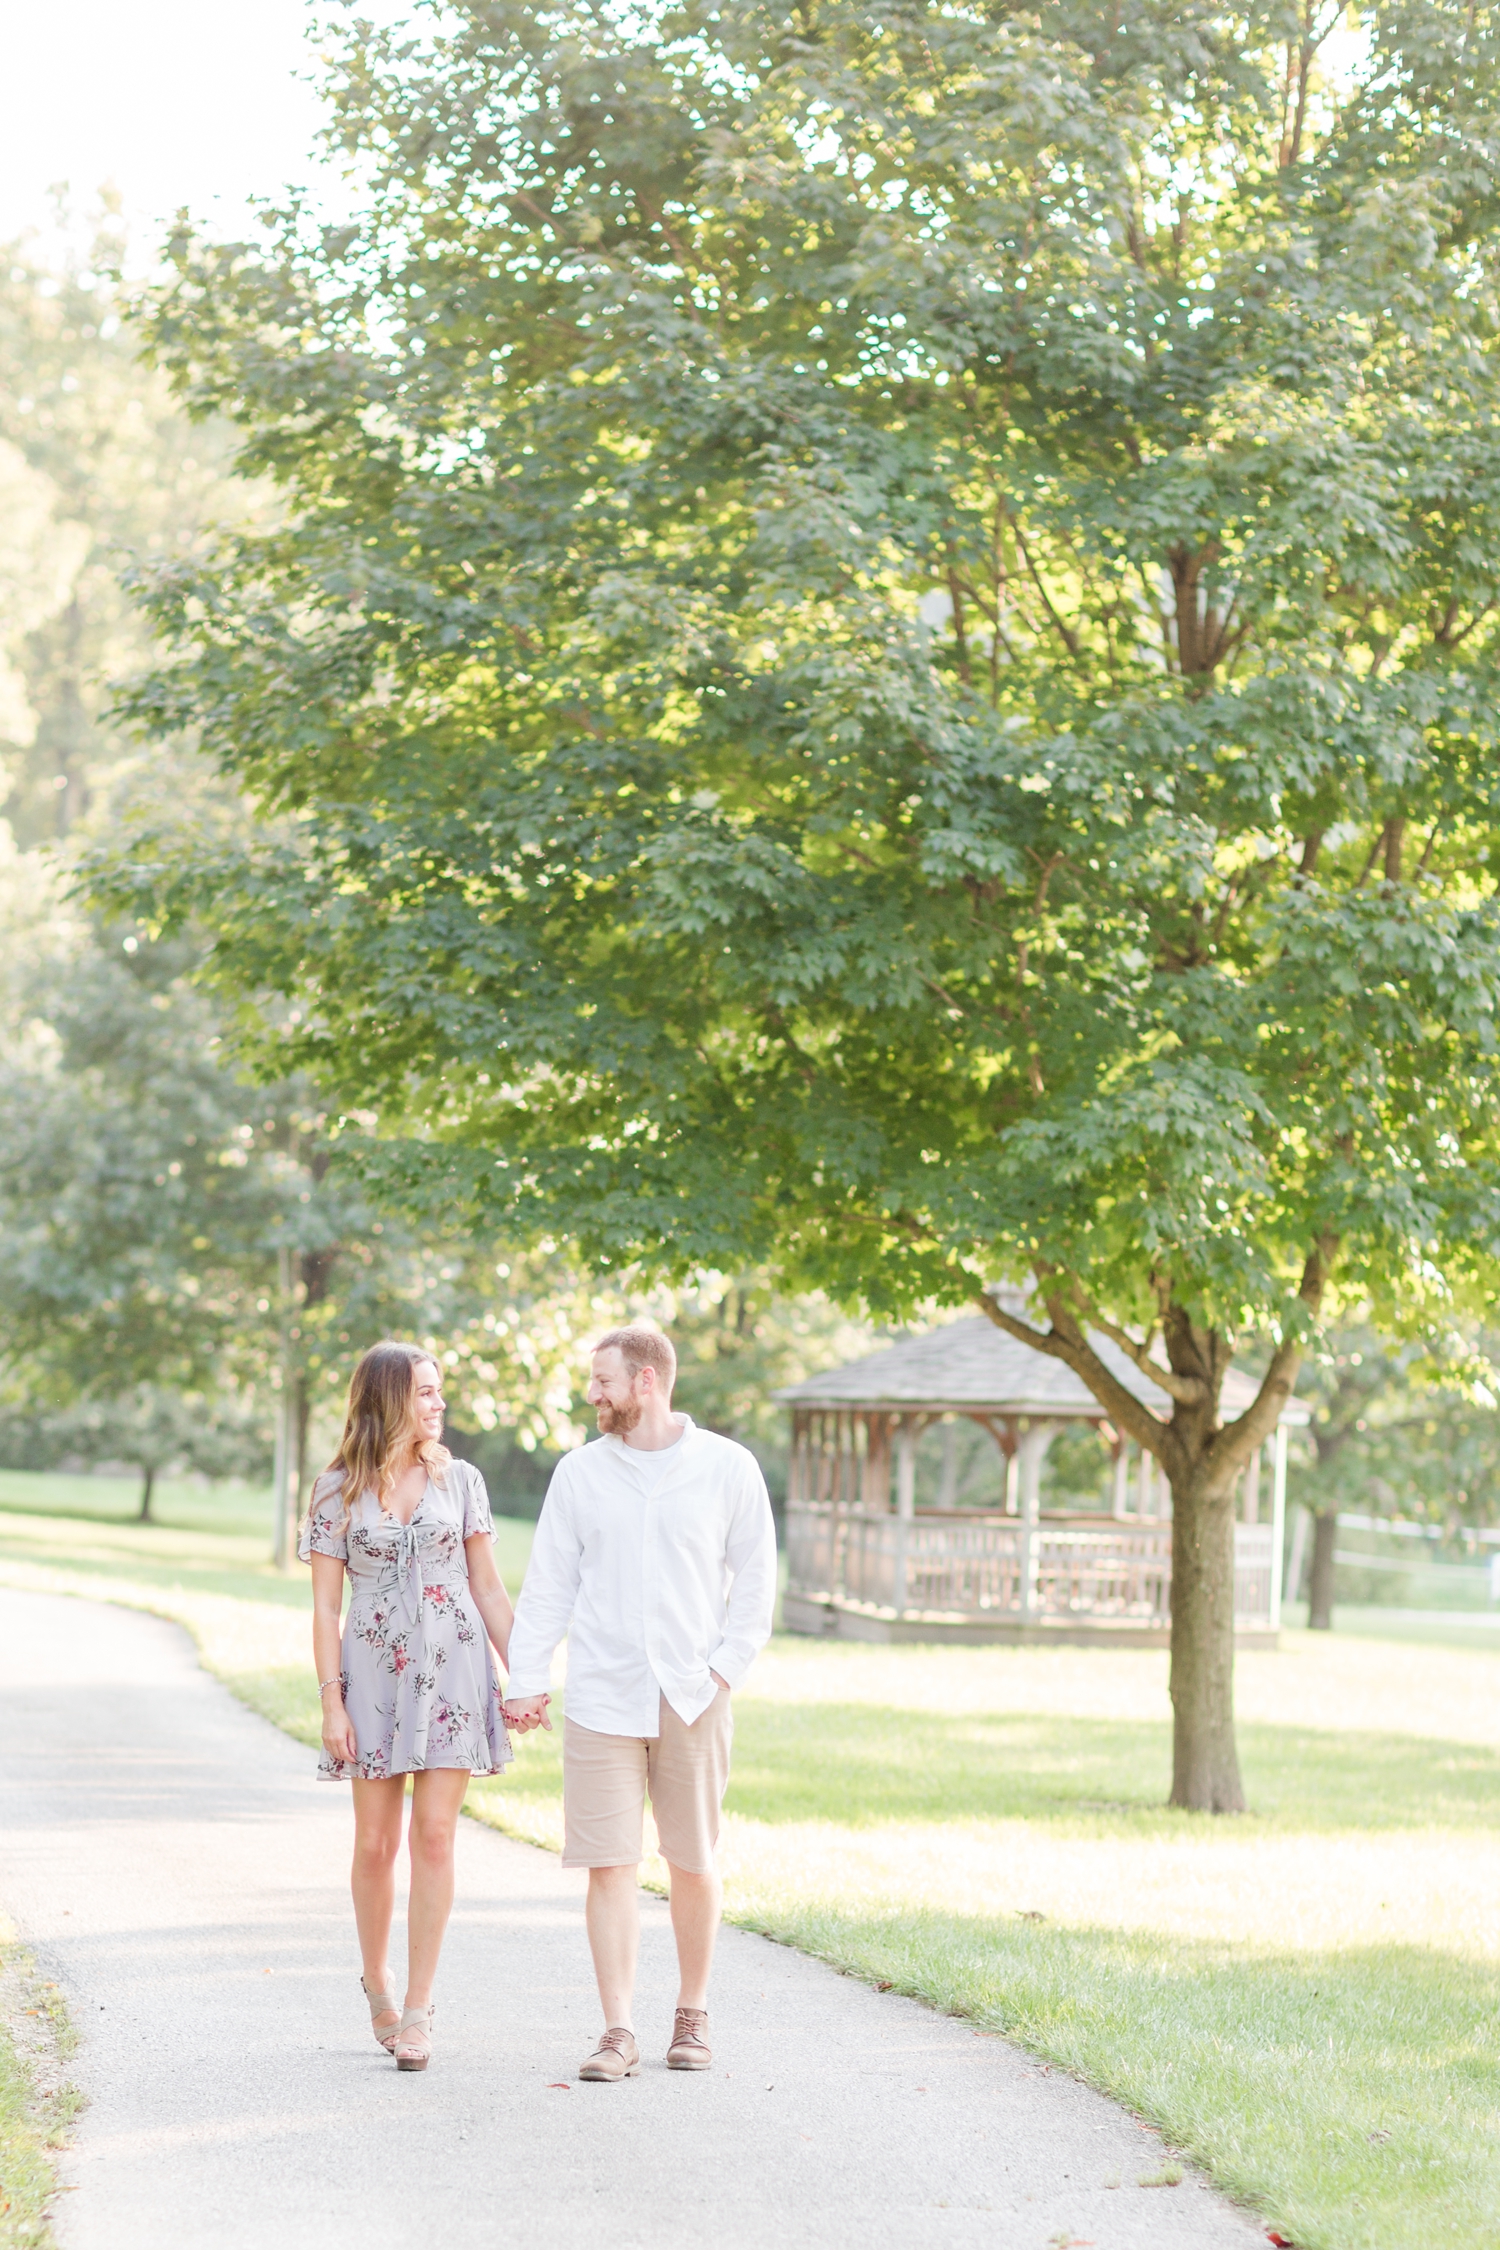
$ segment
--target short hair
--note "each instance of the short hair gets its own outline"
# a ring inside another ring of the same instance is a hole
[[[644,1367],[652,1367],[662,1388],[669,1394],[674,1386],[677,1368],[676,1354],[671,1341],[658,1331],[635,1325],[614,1328],[598,1339],[592,1348],[594,1353],[614,1347],[620,1351],[628,1374],[632,1382]]]

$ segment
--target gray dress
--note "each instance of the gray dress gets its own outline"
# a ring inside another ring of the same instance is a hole
[[[342,1638],[340,1679],[359,1754],[353,1765],[320,1755],[318,1777],[378,1779],[437,1767],[495,1774],[512,1762],[492,1650],[471,1597],[464,1540],[493,1529],[484,1482],[473,1465],[453,1460],[439,1483],[431,1476],[410,1522],[404,1526],[382,1510],[372,1491],[356,1499],[343,1523],[343,1470],[326,1471],[317,1481],[299,1545],[302,1560],[317,1552],[344,1561],[351,1589]]]

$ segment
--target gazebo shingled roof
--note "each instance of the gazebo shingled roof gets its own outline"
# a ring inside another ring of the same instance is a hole
[[[1005,1334],[982,1314],[950,1322],[778,1391],[775,1398],[788,1407],[934,1413],[980,1411],[988,1414],[1053,1420],[1102,1418],[1105,1410],[1067,1364]],[[1160,1419],[1168,1418],[1170,1397],[1105,1336],[1092,1330],[1088,1339],[1112,1374]],[[1252,1402],[1258,1386],[1241,1371],[1230,1369],[1222,1391],[1222,1410],[1232,1419]],[[1303,1427],[1311,1417],[1306,1403],[1293,1397],[1282,1412],[1282,1423]]]

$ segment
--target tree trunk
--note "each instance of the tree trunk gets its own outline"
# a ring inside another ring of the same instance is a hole
[[[1173,1487],[1172,1588],[1170,1692],[1174,1715],[1173,1787],[1169,1801],[1173,1807],[1218,1813],[1243,1812],[1245,1800],[1235,1741],[1233,1705],[1234,1631],[1234,1515],[1232,1482],[1217,1490]]]
[[[1173,1497],[1170,1694],[1174,1712],[1173,1807],[1227,1813],[1246,1809],[1234,1731],[1235,1483],[1275,1428],[1298,1371],[1302,1347],[1288,1337],[1277,1346],[1252,1405],[1225,1428],[1218,1421],[1221,1388],[1232,1358],[1232,1339],[1215,1330],[1198,1328],[1174,1298],[1163,1303],[1160,1326],[1168,1366],[1150,1360],[1149,1345],[1104,1321],[1108,1333],[1148,1373],[1155,1364],[1174,1404],[1166,1426],[1149,1414],[1100,1357],[1078,1317],[1081,1291],[1039,1264],[1037,1277],[1052,1327],[1040,1331],[986,1290],[981,1298],[986,1315],[1000,1330],[1074,1366],[1120,1430],[1130,1432],[1166,1471]],[[1338,1240],[1328,1235],[1308,1253],[1299,1295],[1315,1314]]]
[[[277,1405],[277,1424],[273,1555],[276,1566],[290,1571],[296,1566],[298,1529],[302,1508],[302,1486],[306,1456],[310,1401],[305,1375],[286,1371]]]
[[[1328,1631],[1332,1629],[1332,1610],[1334,1594],[1334,1557],[1338,1516],[1334,1509],[1316,1515],[1314,1522],[1314,1539],[1309,1592],[1309,1629]]]
[[[151,1522],[151,1505],[154,1487],[155,1470],[153,1465],[147,1465],[142,1468],[142,1485],[141,1498],[137,1521],[142,1523]]]
[[[309,1386],[305,1375],[299,1375],[296,1387],[296,1409],[293,1438],[294,1446],[290,1487],[291,1522],[289,1529],[289,1544],[294,1561],[296,1557],[298,1529],[303,1508],[303,1486],[306,1470],[311,1401]]]

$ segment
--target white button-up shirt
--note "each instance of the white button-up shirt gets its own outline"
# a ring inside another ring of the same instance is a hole
[[[648,1452],[607,1435],[565,1456],[552,1476],[515,1613],[506,1697],[520,1699],[547,1692],[554,1649],[568,1633],[567,1709],[570,1720],[590,1730],[649,1738],[658,1735],[662,1694],[689,1725],[707,1708],[716,1693],[710,1671],[737,1688],[771,1631],[777,1582],[776,1544],[769,1497],[758,1463],[746,1447],[697,1427],[684,1415],[682,1436],[671,1448]]]

